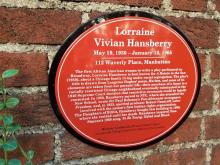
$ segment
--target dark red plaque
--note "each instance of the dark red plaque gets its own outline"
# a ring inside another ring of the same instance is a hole
[[[128,12],[121,12],[105,15],[95,19],[83,25],[75,32],[70,35],[58,52],[53,62],[50,74],[49,89],[52,105],[59,119],[72,133],[85,140],[103,146],[121,148],[135,147],[154,142],[169,134],[182,123],[192,109],[198,94],[200,83],[200,71],[198,58],[192,45],[186,37],[173,25],[167,21],[159,17],[147,13],[130,11]]]

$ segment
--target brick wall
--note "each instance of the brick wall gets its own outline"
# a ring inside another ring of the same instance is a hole
[[[19,133],[19,138],[26,149],[33,147],[36,151],[35,163],[51,165],[56,164],[87,164],[110,165],[167,165],[171,164],[176,165],[217,165],[220,161],[220,60],[220,38],[219,34],[220,26],[220,0],[110,0],[0,0],[0,71],[9,68],[16,68],[20,69],[20,75],[7,82],[12,94],[17,95],[21,98],[21,103],[14,112],[15,119],[24,126],[24,130]],[[126,9],[145,11],[162,16],[174,23],[189,37],[195,47],[200,59],[202,70],[202,86],[198,101],[193,111],[189,117],[177,131],[162,141],[151,146],[137,150],[125,151],[109,151],[92,147],[78,140],[67,132],[60,124],[53,113],[49,103],[47,83],[48,77],[48,71],[53,58],[57,50],[69,33],[88,20],[103,13]],[[16,151],[13,155],[17,155]]]

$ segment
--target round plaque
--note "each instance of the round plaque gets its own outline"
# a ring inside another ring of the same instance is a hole
[[[83,140],[87,142],[101,146],[116,148],[125,148],[136,147],[158,141],[176,129],[184,120],[189,114],[192,109],[198,95],[200,84],[200,69],[197,55],[192,45],[185,35],[171,23],[160,17],[145,12],[125,11],[105,15],[92,20],[83,25],[69,36],[56,55],[52,64],[49,77],[49,91],[52,106],[58,118],[65,127],[72,133]]]

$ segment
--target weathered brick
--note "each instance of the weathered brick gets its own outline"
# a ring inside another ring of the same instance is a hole
[[[177,25],[189,38],[195,47],[210,48],[216,48],[218,45],[218,25],[216,21],[208,19],[198,18],[188,18],[182,17],[178,18],[174,17],[166,17],[169,21]]]
[[[170,164],[175,165],[204,165],[205,163],[205,150],[201,148],[197,148],[199,149],[192,149],[178,150],[166,153],[161,153],[157,154],[147,157],[146,161],[145,162],[146,165],[172,165]]]
[[[164,144],[173,144],[185,142],[190,142],[198,140],[200,135],[200,130],[201,119],[187,119],[177,130],[164,140]]]
[[[81,13],[74,11],[53,10],[47,9],[40,9],[10,8],[6,8],[0,7],[0,43],[12,42],[13,43],[24,43],[47,44],[61,44],[64,40],[76,27],[80,25],[81,21]]]
[[[216,8],[215,9],[219,11],[220,11],[220,1],[218,0],[213,0],[214,5],[215,3]]]
[[[158,8],[159,8],[161,4],[161,0],[89,0],[92,2],[104,2],[116,4],[121,5],[139,6],[151,7]]]
[[[211,116],[213,117],[209,117],[205,118],[205,135],[206,139],[215,139],[220,138],[220,117],[218,116]]]
[[[215,55],[215,54],[211,56],[211,73],[210,77],[213,79],[219,79],[220,77],[220,55]]]
[[[90,0],[60,0],[63,1],[76,2],[88,2]]]
[[[11,111],[13,114],[16,122],[17,122],[24,126],[29,126],[42,125],[50,123],[57,123],[58,121],[56,117],[51,108],[49,99],[47,94],[38,94],[34,95],[26,95],[20,96],[20,103],[16,108],[16,109]]]
[[[218,107],[220,110],[220,98],[219,96],[218,103]],[[220,87],[218,90],[219,95],[220,97]]]
[[[212,155],[211,161],[211,165],[219,165],[220,159],[220,155],[219,157],[220,153],[220,145],[218,145],[214,147],[212,153],[211,157]]]
[[[116,160],[108,162],[97,163],[99,164],[97,165],[134,165],[135,164],[134,160],[130,159],[125,159],[121,160]]]
[[[21,145],[26,152],[30,149],[35,151],[35,155],[33,160],[34,164],[38,164],[47,162],[54,159],[54,155],[53,148],[54,150],[53,143],[54,139],[52,134],[34,134],[32,135],[20,135],[18,138],[18,140]],[[13,158],[17,158],[21,160],[23,165],[24,164],[25,160],[20,151],[18,150],[20,149],[16,149],[16,150],[9,153],[8,152],[9,159]],[[1,151],[0,156],[1,157],[3,157],[3,153]]]
[[[101,149],[97,148],[80,141],[77,139],[72,135],[66,132],[62,137],[61,139],[62,139],[61,147],[62,157],[63,160],[68,160],[75,159],[84,158],[92,156],[102,155],[112,153],[113,151]]]
[[[201,73],[203,77],[206,70],[206,55],[200,54],[198,54],[200,64],[201,72]]]
[[[205,0],[172,0],[173,9],[183,10],[188,11],[205,11],[207,7],[207,1]]]
[[[194,109],[197,110],[208,110],[212,108],[213,93],[214,91],[213,87],[207,85],[203,85],[200,90],[200,92],[196,103]]]
[[[90,19],[93,19],[102,15],[107,14],[103,12],[93,12],[89,14]]]
[[[47,74],[48,68],[48,59],[46,55],[45,54],[33,53],[14,53],[0,52],[0,59],[1,57],[0,64],[0,73],[7,69],[19,69],[19,75],[10,79],[6,80],[6,85],[9,86],[30,86],[43,85],[47,85],[48,81],[48,72]]]

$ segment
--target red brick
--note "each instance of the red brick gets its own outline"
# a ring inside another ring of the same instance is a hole
[[[92,2],[104,2],[116,4],[121,5],[139,6],[140,6],[159,8],[161,4],[161,0],[89,0]]]
[[[213,87],[207,85],[203,85],[200,90],[199,96],[195,105],[194,109],[197,110],[208,110],[212,108],[213,93],[214,91]]]
[[[53,10],[47,9],[34,9],[16,8],[18,9],[13,8],[9,9],[10,8],[4,8],[0,7],[0,42],[3,43],[9,42],[16,43],[24,43],[47,44],[61,44],[64,40],[76,27],[80,25],[81,21],[81,13],[74,11]]]
[[[220,117],[218,116],[213,116],[211,117],[207,117],[205,120],[205,135],[206,139],[215,139],[220,138]]]
[[[174,17],[166,17],[169,21],[177,25],[189,38],[195,47],[212,48],[216,48],[218,45],[218,25],[216,21],[207,19],[199,18],[188,18],[182,17],[178,18]]]
[[[213,2],[216,6],[216,10],[220,11],[220,1],[218,0],[213,0]]]
[[[145,162],[146,165],[204,165],[205,163],[205,150],[201,148],[197,149],[192,149],[178,150],[166,153],[161,153],[150,156],[149,156]]]
[[[220,98],[219,96],[218,103],[218,107],[220,110]],[[220,87],[218,90],[219,94],[220,97]]]
[[[58,122],[56,117],[52,109],[51,108],[49,99],[47,94],[38,94],[34,95],[28,95],[20,96],[20,103],[16,108],[16,109],[11,111],[16,119],[14,120],[24,126],[29,126],[42,125],[50,123],[56,123]]]
[[[190,142],[198,140],[200,135],[200,130],[201,119],[187,119],[177,130],[164,140],[164,143],[167,144],[173,144],[185,142]]]
[[[206,69],[206,55],[200,54],[198,54],[200,64],[201,72],[201,73],[203,77]]]
[[[126,159],[122,160],[116,160],[108,162],[104,162],[97,164],[100,165],[134,165],[135,164],[134,160],[130,159]]]
[[[46,55],[47,54],[31,53],[14,53],[0,52],[0,59],[1,57],[0,64],[0,73],[7,69],[19,69],[19,73],[16,77],[6,80],[6,85],[9,86],[30,86],[43,85],[47,85],[48,81],[48,59]]]
[[[103,12],[91,12],[93,13],[89,14],[90,19],[93,19],[102,15],[107,14]]]
[[[183,10],[188,11],[205,11],[207,7],[207,1],[205,0],[172,0],[173,9]]]
[[[220,155],[219,157],[220,153],[220,145],[218,145],[214,147],[212,153],[211,165],[219,165],[220,159]]]
[[[83,158],[100,155],[109,154],[113,152],[113,151],[101,149],[92,146],[84,143],[85,142],[82,142],[77,139],[72,135],[68,133],[66,133],[62,136],[61,140],[62,139],[61,147],[62,157],[63,160],[67,160]]]
[[[60,0],[63,1],[76,2],[88,2],[90,0]]]
[[[211,58],[211,75],[210,75],[212,79],[219,79],[220,77],[220,55],[212,55]]]
[[[47,162],[54,159],[53,144],[54,139],[52,134],[35,134],[33,135],[22,135],[18,137],[18,140],[21,145],[26,152],[31,149],[35,151],[35,155],[33,160],[34,164],[38,164]],[[9,153],[8,152],[9,159],[12,158],[17,158],[21,160],[23,165],[25,160],[24,158],[21,154],[21,153],[18,149]],[[3,153],[1,151],[0,156],[1,157],[3,157]]]

